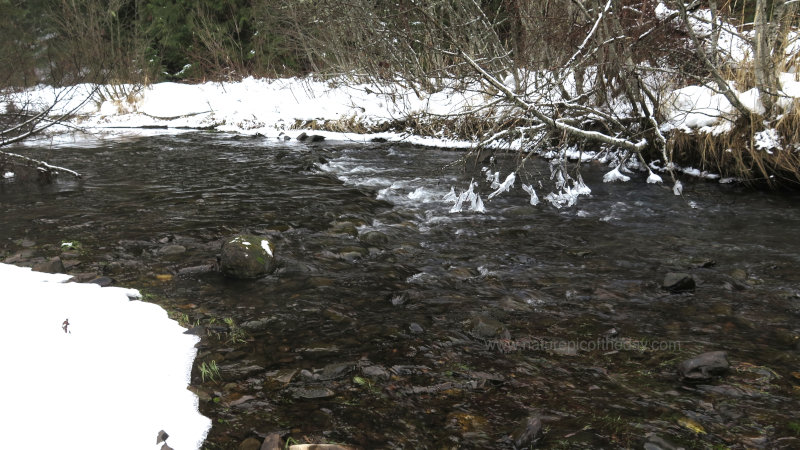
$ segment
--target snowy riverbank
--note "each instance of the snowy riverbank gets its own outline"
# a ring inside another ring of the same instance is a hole
[[[3,448],[140,449],[161,448],[156,444],[156,434],[163,429],[170,435],[168,444],[177,450],[199,448],[211,425],[210,420],[198,413],[198,398],[188,388],[198,337],[189,335],[157,305],[141,301],[137,290],[101,287],[93,284],[65,283],[71,276],[46,274],[0,263],[0,315],[4,318],[0,333],[4,350],[4,368],[0,374],[0,382],[6,390],[4,398],[6,413],[3,422]],[[61,329],[64,319],[69,319],[68,334]]]

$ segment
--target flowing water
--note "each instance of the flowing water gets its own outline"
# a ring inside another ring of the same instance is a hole
[[[242,440],[275,432],[300,442],[340,442],[371,448],[510,448],[526,427],[526,418],[537,417],[544,427],[528,426],[539,446],[551,448],[628,447],[669,448],[669,442],[689,448],[795,448],[800,446],[800,346],[800,270],[800,210],[797,198],[710,183],[685,181],[684,197],[675,197],[669,188],[644,183],[602,184],[603,167],[585,165],[582,175],[594,192],[574,207],[560,210],[544,205],[531,206],[519,187],[488,202],[489,186],[472,166],[452,165],[459,153],[387,143],[370,145],[285,143],[213,133],[189,133],[75,147],[25,150],[86,174],[80,182],[63,177],[51,185],[0,181],[0,259],[29,265],[58,254],[79,281],[104,276],[117,284],[136,288],[203,335],[193,380],[202,412],[214,420],[206,448],[236,448]],[[226,279],[213,269],[224,237],[243,232],[266,236],[274,243],[278,271],[254,282]],[[698,384],[682,383],[675,368],[681,361],[711,350],[727,350],[731,367],[723,376]],[[442,198],[454,187],[462,191],[473,178],[480,181],[486,213],[452,213]],[[697,286],[678,294],[661,288],[666,273],[690,273]],[[528,162],[523,183],[550,177],[546,162]],[[503,177],[516,161],[511,154],[496,161]],[[205,378],[198,366],[215,363],[220,375]]]

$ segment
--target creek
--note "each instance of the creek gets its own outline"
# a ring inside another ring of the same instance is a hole
[[[215,421],[204,448],[236,448],[243,439],[278,432],[297,441],[338,442],[373,448],[512,448],[511,435],[525,432],[527,417],[539,418],[538,445],[550,448],[618,448],[678,444],[691,448],[800,447],[800,324],[800,239],[800,201],[797,197],[684,179],[684,196],[675,196],[669,187],[646,184],[641,176],[628,183],[602,184],[605,167],[587,164],[582,175],[594,192],[569,209],[530,205],[519,185],[550,177],[546,161],[529,161],[514,190],[487,201],[488,186],[479,170],[454,163],[462,154],[401,144],[293,143],[216,133],[194,132],[74,146],[25,149],[31,155],[84,173],[80,181],[63,176],[48,185],[0,181],[0,259],[24,265],[58,256],[79,282],[104,277],[116,285],[136,288],[203,336],[192,381],[203,413]],[[225,279],[214,268],[223,238],[245,232],[270,238],[279,264],[274,275],[251,281]],[[726,374],[702,385],[680,382],[675,366],[685,359],[712,350],[727,350],[731,368]],[[473,178],[480,183],[486,213],[452,213],[443,198],[452,188],[463,190]],[[662,289],[666,273],[689,273],[697,285],[683,293]],[[515,165],[515,155],[504,155],[495,162],[503,177]],[[214,362],[219,375],[206,379],[198,366]]]

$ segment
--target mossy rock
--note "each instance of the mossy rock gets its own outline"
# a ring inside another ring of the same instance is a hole
[[[222,246],[220,268],[223,275],[233,278],[242,279],[254,279],[268,274],[275,270],[275,261],[272,244],[267,238],[250,235],[237,235],[225,239]]]

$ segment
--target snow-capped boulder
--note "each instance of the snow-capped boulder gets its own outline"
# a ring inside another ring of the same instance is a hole
[[[233,278],[246,279],[257,278],[271,273],[275,268],[275,262],[271,244],[266,238],[249,235],[236,235],[225,240],[222,246],[220,268],[223,275]]]

